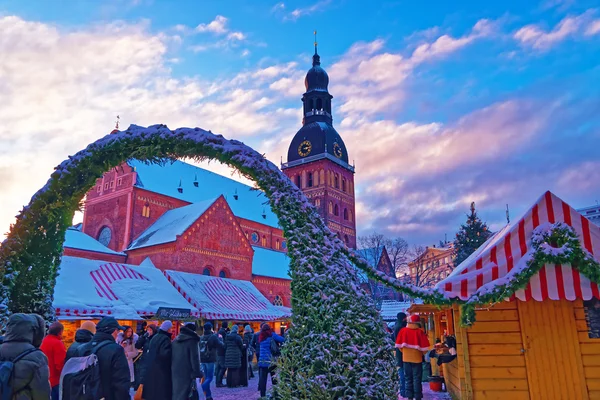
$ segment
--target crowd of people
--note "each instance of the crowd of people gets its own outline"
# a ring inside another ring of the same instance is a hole
[[[261,397],[265,397],[269,374],[274,384],[276,360],[280,353],[280,345],[285,341],[284,337],[274,333],[268,324],[262,324],[260,331],[255,333],[248,324],[241,333],[238,324],[230,327],[224,321],[217,333],[209,321],[203,325],[203,335],[197,335],[197,325],[193,322],[184,323],[176,338],[172,340],[173,322],[165,321],[159,326],[148,324],[142,334],[136,334],[131,327],[121,326],[114,317],[105,317],[96,324],[86,320],[76,332],[74,341],[67,350],[63,342],[64,326],[59,322],[51,323],[46,336],[45,321],[37,314],[12,314],[8,321],[4,341],[0,347],[0,398],[16,400],[70,400],[75,399],[134,400],[182,400],[199,399],[201,392],[206,400],[212,400],[211,383],[216,378],[216,387],[231,387],[248,386],[248,380],[255,377],[252,367],[255,357],[258,365],[258,387]]]

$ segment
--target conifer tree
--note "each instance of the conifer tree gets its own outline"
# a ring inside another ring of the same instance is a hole
[[[458,265],[466,259],[486,241],[491,235],[491,233],[486,223],[482,222],[475,209],[475,203],[471,202],[470,213],[467,217],[466,223],[461,225],[454,242],[455,260],[455,265]]]

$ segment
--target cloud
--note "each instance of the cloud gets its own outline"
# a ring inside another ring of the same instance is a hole
[[[323,11],[331,2],[331,0],[322,0],[307,7],[297,8],[288,13],[285,14],[283,18],[284,21],[290,20],[295,21],[302,17],[312,14],[319,11]],[[283,11],[285,10],[285,3],[278,3],[273,7],[272,12]]]
[[[246,49],[244,49],[241,54],[241,57],[246,57],[250,55],[251,54],[250,50]]]
[[[564,18],[554,26],[554,28],[548,31],[542,27],[534,24],[527,25],[519,29],[513,36],[513,37],[524,46],[531,47],[541,51],[545,51],[569,38],[580,36],[583,32],[586,35],[592,35],[600,30],[595,21],[590,20],[595,10],[589,10],[577,16],[568,16]]]
[[[195,30],[198,32],[208,32],[213,33],[218,35],[222,35],[228,32],[230,30],[226,27],[228,20],[225,16],[217,15],[214,20],[207,24],[203,23],[198,25]]]
[[[585,35],[588,36],[596,35],[596,34],[600,33],[600,19],[596,19],[589,24],[585,32]]]

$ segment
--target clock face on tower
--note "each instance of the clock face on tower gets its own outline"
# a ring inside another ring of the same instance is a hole
[[[337,158],[341,158],[343,156],[343,152],[341,148],[337,142],[335,142],[333,146],[333,150],[334,154]]]
[[[301,157],[305,157],[309,155],[312,149],[312,145],[310,141],[306,140],[305,140],[299,145],[298,149],[298,153]]]

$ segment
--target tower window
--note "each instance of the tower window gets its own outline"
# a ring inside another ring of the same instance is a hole
[[[335,216],[339,216],[339,208],[337,204],[335,204],[334,207],[334,214]]]
[[[299,174],[296,178],[296,186],[299,188],[301,188],[301,177]]]
[[[275,246],[278,251],[280,248],[280,240],[278,239],[276,239],[276,246]]]
[[[349,239],[348,235],[344,235],[344,240],[346,245],[349,245]]]
[[[322,103],[322,99],[320,98],[318,98],[316,104],[316,109],[318,110],[322,110],[323,106]]]
[[[313,174],[314,173],[310,172],[308,174],[308,185],[306,186],[311,187],[313,186]]]
[[[339,179],[338,174],[335,174],[334,177],[334,187],[337,189],[339,189]]]
[[[267,241],[266,237],[264,234],[261,241],[262,246],[266,247]]]
[[[344,179],[342,179],[342,191],[346,192],[346,180]]]
[[[330,200],[328,207],[328,210],[330,214],[333,214],[333,204]]]
[[[314,203],[316,207],[320,207],[321,203],[321,201],[318,197],[316,200],[315,198],[315,203]]]
[[[347,208],[344,208],[343,215],[344,220],[348,220],[349,216]]]
[[[349,221],[353,222],[351,221],[353,221],[353,216],[352,211],[349,211],[349,219],[348,217]]]
[[[122,185],[122,178],[118,178],[117,183],[118,186]]]
[[[316,100],[312,99],[310,101],[310,107],[311,111],[315,109],[315,101]]]

